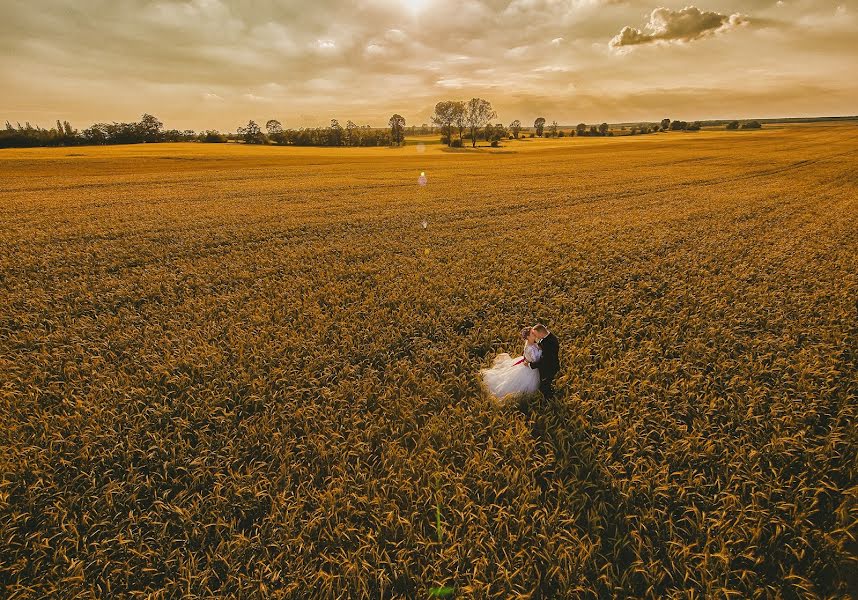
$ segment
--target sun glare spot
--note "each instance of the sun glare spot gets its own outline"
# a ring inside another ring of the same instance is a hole
[[[429,4],[430,0],[404,0],[404,4],[411,13],[411,14],[416,16],[422,12]]]

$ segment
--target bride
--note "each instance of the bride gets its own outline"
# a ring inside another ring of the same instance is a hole
[[[535,393],[540,387],[539,371],[531,367],[523,361],[536,362],[541,358],[542,350],[537,344],[535,334],[529,326],[521,330],[521,336],[525,343],[523,356],[512,357],[506,353],[502,353],[497,356],[490,369],[481,369],[480,373],[483,382],[489,394],[499,399],[509,395]]]

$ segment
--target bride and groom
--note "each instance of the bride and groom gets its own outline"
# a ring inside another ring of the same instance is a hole
[[[490,369],[481,369],[480,374],[489,394],[499,399],[509,395],[528,394],[539,390],[546,399],[553,397],[553,380],[559,369],[559,360],[558,355],[559,343],[555,335],[542,324],[538,324],[532,327],[525,327],[521,332],[521,337],[525,342],[523,356],[513,358],[507,352],[497,355]]]

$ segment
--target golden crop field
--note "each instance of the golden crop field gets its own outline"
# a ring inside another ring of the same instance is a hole
[[[447,151],[433,138],[399,148],[345,149],[169,144],[1,151],[0,161],[0,596],[7,598],[603,598],[843,598],[858,590],[858,127],[844,123],[624,137],[515,141],[496,149]],[[546,322],[561,341],[557,397],[503,409],[481,394],[477,374],[498,352],[520,353],[519,328],[537,321]]]

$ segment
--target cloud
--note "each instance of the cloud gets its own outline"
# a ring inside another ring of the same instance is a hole
[[[629,26],[624,27],[609,43],[611,47],[616,48],[659,42],[687,43],[711,35],[735,29],[751,22],[748,17],[739,13],[727,15],[712,11],[702,11],[694,6],[688,6],[680,10],[674,10],[663,7],[655,8],[650,15],[649,22],[644,26],[645,31]]]
[[[317,0],[311,3],[221,0],[4,0],[6,26],[0,40],[0,77],[5,83],[0,99],[0,122],[63,118],[80,128],[97,121],[127,121],[149,111],[171,127],[233,129],[238,123],[275,117],[292,126],[326,124],[332,117],[383,126],[392,112],[404,115],[410,124],[426,122],[437,100],[489,98],[503,119],[531,119],[540,114],[562,121],[603,121],[652,112],[637,101],[648,89],[672,89],[682,84],[723,94],[765,82],[765,86],[815,84],[820,90],[841,89],[858,95],[858,85],[845,76],[858,60],[858,15],[853,0],[788,0],[778,7],[775,0],[719,0],[709,13],[674,0],[653,12],[652,0]],[[714,53],[708,44],[689,43],[683,52],[659,52],[644,61],[618,59],[618,54],[645,46],[687,42],[733,29],[746,21],[754,27],[754,35],[734,35]],[[855,112],[846,92],[810,98],[778,91],[776,108],[788,115],[819,105],[818,112]],[[663,97],[664,106],[704,108],[696,91]],[[749,111],[758,109],[764,92],[755,97],[735,95],[737,112],[746,101]],[[607,43],[626,24],[633,25],[619,33],[614,46]],[[647,13],[638,23],[641,5]]]

